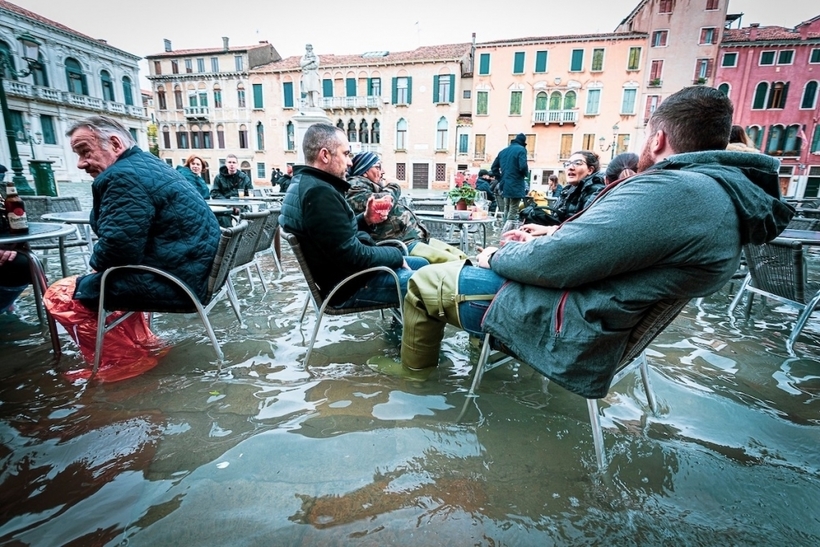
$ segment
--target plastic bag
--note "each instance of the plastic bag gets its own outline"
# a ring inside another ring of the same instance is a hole
[[[95,379],[105,382],[119,381],[137,376],[156,366],[159,357],[167,351],[161,340],[151,332],[144,313],[134,313],[105,335],[102,358]],[[80,301],[73,299],[77,276],[59,280],[49,287],[43,297],[44,304],[55,320],[61,324],[78,346],[85,361],[91,366],[94,362],[97,325],[97,310],[92,310],[84,306]],[[70,379],[88,379],[91,375],[92,367],[68,371],[64,374]],[[126,312],[116,312],[110,316],[109,321],[114,320]]]

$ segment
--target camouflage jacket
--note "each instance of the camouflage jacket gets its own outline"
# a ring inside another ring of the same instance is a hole
[[[346,200],[356,214],[364,213],[368,199],[371,195],[378,199],[387,195],[392,196],[394,204],[386,221],[382,223],[369,226],[368,232],[374,240],[379,241],[387,239],[398,239],[408,244],[417,241],[427,242],[429,238],[429,232],[412,211],[400,202],[401,194],[401,187],[396,183],[388,183],[384,187],[361,176],[350,177],[347,181],[351,186],[346,195]]]

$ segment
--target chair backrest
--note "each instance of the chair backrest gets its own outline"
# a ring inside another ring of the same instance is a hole
[[[302,251],[301,247],[297,238],[294,234],[289,233],[284,230],[281,230],[282,237],[287,241],[297,261],[307,283],[309,289],[317,306],[321,306],[323,302],[323,298],[316,282],[311,272],[305,256]]]
[[[234,266],[236,255],[238,245],[248,226],[248,222],[243,220],[233,227],[221,229],[221,234],[214,260],[209,275],[207,292],[204,303],[210,302],[211,298],[224,285],[231,270]]]
[[[39,196],[24,196],[27,216],[30,221],[39,221],[44,214],[62,212],[81,211],[82,207],[78,197],[61,197]]]
[[[234,268],[246,265],[253,261],[259,239],[263,232],[263,228],[270,214],[270,210],[261,210],[256,212],[244,212],[240,214],[240,220],[246,220],[248,225],[236,251],[236,258],[234,262]]]
[[[454,236],[454,225],[450,224],[445,224],[438,222],[424,222],[425,218],[420,218],[421,222],[428,232],[429,237],[438,239],[450,245],[459,246],[460,244],[460,239]]]
[[[799,303],[805,303],[805,270],[802,243],[797,240],[778,238],[770,242],[759,245],[745,245],[743,249],[748,265],[753,287]]]
[[[814,218],[794,217],[787,226],[788,229],[801,230],[820,231],[820,218]]]
[[[275,204],[270,204],[270,207],[266,210],[271,213],[267,218],[258,241],[256,248],[257,253],[264,251],[270,248],[272,244],[277,231],[279,228],[279,218],[281,211],[281,205]]]
[[[616,372],[622,368],[627,366],[646,349],[651,342],[673,321],[689,301],[689,298],[663,300],[656,303],[647,311],[636,326],[632,329],[626,349],[618,365]]]

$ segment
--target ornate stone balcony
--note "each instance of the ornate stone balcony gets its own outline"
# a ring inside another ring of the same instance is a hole
[[[9,96],[21,97],[25,99],[37,100],[65,105],[101,113],[114,113],[141,118],[148,118],[145,109],[141,106],[127,105],[122,103],[106,101],[99,98],[76,94],[53,88],[37,86],[24,82],[9,80],[3,80],[4,89]]]
[[[326,97],[321,99],[322,108],[326,110],[363,109],[380,109],[382,104],[382,98],[378,96],[352,96],[348,97]]]
[[[578,110],[535,110],[533,116],[533,125],[541,123],[548,125],[554,123],[561,125],[565,123],[571,123],[576,124],[578,119]]]

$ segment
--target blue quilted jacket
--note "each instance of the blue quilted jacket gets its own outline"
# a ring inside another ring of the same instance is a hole
[[[201,301],[206,297],[208,276],[220,236],[220,230],[214,215],[198,192],[172,168],[154,156],[134,147],[121,155],[114,164],[97,176],[92,184],[93,204],[90,226],[99,237],[89,264],[97,273],[111,267],[129,264],[147,265],[162,269],[180,278]],[[106,302],[116,307],[171,310],[181,307],[187,301],[183,292],[171,283],[148,272],[109,276]],[[101,272],[78,278],[74,297],[89,307],[95,307],[99,298]]]

